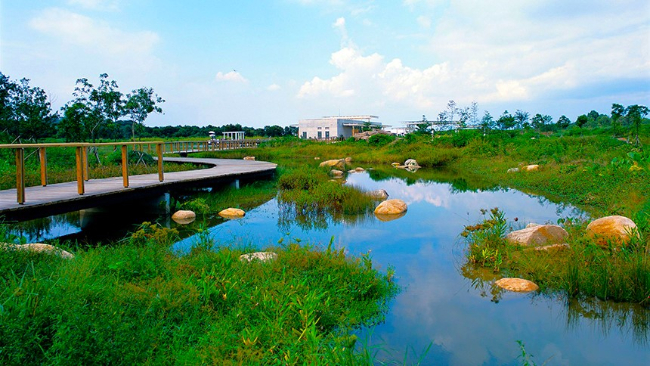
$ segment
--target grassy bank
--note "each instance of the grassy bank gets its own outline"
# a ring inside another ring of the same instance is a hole
[[[568,250],[550,252],[527,250],[507,243],[503,238],[507,231],[519,228],[516,223],[505,223],[505,214],[499,211],[500,218],[491,217],[473,226],[481,228],[468,235],[467,266],[485,267],[498,276],[511,276],[527,278],[539,283],[544,292],[565,294],[571,297],[593,296],[603,299],[635,302],[647,306],[650,293],[650,264],[647,251],[650,244],[650,180],[650,152],[614,138],[608,133],[585,130],[547,136],[530,131],[500,131],[484,136],[475,131],[441,134],[433,140],[428,136],[411,137],[376,145],[363,141],[345,141],[332,144],[295,140],[286,141],[269,147],[242,152],[228,152],[230,158],[251,155],[287,166],[316,167],[321,160],[352,156],[353,165],[379,167],[370,173],[380,180],[382,174],[391,176],[390,163],[415,158],[422,167],[437,167],[456,172],[461,178],[449,182],[460,189],[490,189],[510,187],[532,194],[542,195],[555,202],[573,204],[594,217],[618,214],[631,218],[639,226],[640,239],[624,249],[602,249],[584,235],[586,223],[575,219],[568,220],[563,224],[570,233]],[[642,134],[642,144],[650,143],[647,125]],[[526,165],[539,165],[536,171],[524,171]],[[392,169],[400,174],[420,175]],[[318,200],[314,194],[305,199]],[[485,233],[490,230],[499,229],[497,233]],[[512,168],[518,168],[517,172],[507,172]],[[300,196],[291,199],[300,203]]]
[[[564,226],[570,234],[565,242],[568,246],[545,250],[537,250],[533,247],[522,246],[511,243],[504,238],[505,234],[517,228],[516,223],[507,221],[503,212],[495,208],[486,213],[485,220],[475,225],[468,226],[462,234],[468,241],[467,260],[463,268],[463,272],[476,275],[469,277],[484,278],[515,277],[531,280],[540,286],[541,291],[551,295],[558,294],[576,298],[595,297],[599,299],[632,302],[645,306],[650,306],[650,255],[648,251],[647,232],[639,238],[634,237],[628,245],[603,247],[596,244],[593,239],[586,236],[586,223],[578,221],[565,221]],[[483,267],[489,271],[481,273],[475,269]]]
[[[594,215],[617,214],[633,217],[639,212],[648,209],[650,200],[645,193],[650,191],[650,151],[637,148],[632,145],[614,138],[609,133],[590,133],[586,129],[583,135],[568,131],[549,136],[542,135],[532,131],[496,131],[484,136],[477,131],[465,131],[440,134],[433,140],[427,135],[399,139],[382,144],[374,145],[362,140],[326,143],[293,139],[278,140],[260,148],[201,154],[205,156],[232,158],[241,158],[248,155],[256,156],[258,160],[273,161],[284,167],[315,167],[323,160],[351,157],[353,166],[389,167],[392,162],[402,163],[407,159],[416,159],[421,166],[427,168],[443,168],[455,171],[475,185],[483,187],[509,187],[535,194],[543,195],[556,202],[571,203]],[[530,164],[540,165],[539,170],[534,172],[507,173],[508,169]],[[644,144],[650,144],[649,126],[644,126],[641,137]]]
[[[241,250],[226,248],[211,250],[212,244],[208,239],[199,243],[185,256],[177,256],[168,249],[176,235],[174,231],[146,224],[125,245],[100,247],[76,252],[76,259],[66,260],[49,254],[7,250],[0,250],[0,364],[249,364],[272,363],[295,364],[350,364],[358,361],[352,351],[355,341],[349,330],[362,325],[371,325],[381,321],[389,300],[397,291],[389,270],[386,275],[376,271],[368,257],[348,258],[339,250],[291,245],[269,249],[277,253],[277,259],[269,262],[241,262],[238,255],[253,249]]]

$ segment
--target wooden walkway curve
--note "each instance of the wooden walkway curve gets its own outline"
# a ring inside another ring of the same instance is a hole
[[[189,158],[164,158],[164,162],[175,162],[201,164],[212,166],[210,168],[187,171],[165,173],[164,181],[160,182],[158,173],[129,176],[129,186],[125,189],[122,177],[99,179],[92,179],[85,182],[85,191],[83,195],[78,194],[77,182],[68,182],[41,186],[27,187],[25,191],[26,201],[22,205],[16,202],[17,189],[0,190],[0,215],[10,219],[19,218],[42,217],[57,213],[67,212],[76,210],[153,196],[162,194],[176,188],[199,186],[205,186],[244,179],[251,179],[274,175],[276,164],[258,161],[227,159]]]

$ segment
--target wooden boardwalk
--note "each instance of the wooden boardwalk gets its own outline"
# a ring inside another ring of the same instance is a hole
[[[164,158],[164,162],[180,162],[210,165],[210,168],[187,171],[164,173],[164,182],[160,182],[158,174],[150,174],[129,176],[129,187],[124,189],[122,177],[99,179],[92,179],[85,182],[85,192],[82,196],[78,194],[76,181],[42,186],[27,187],[25,191],[25,204],[18,204],[16,199],[17,195],[16,189],[0,190],[0,217],[11,219],[21,219],[35,217],[42,217],[54,214],[156,196],[174,189],[227,183],[242,179],[252,179],[271,175],[275,172],[276,164],[258,161],[226,159]]]

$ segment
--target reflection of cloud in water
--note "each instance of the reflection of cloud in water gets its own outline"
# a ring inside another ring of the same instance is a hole
[[[461,194],[453,193],[449,185],[441,183],[419,182],[409,186],[405,185],[402,180],[395,178],[377,182],[371,180],[367,174],[356,174],[348,180],[352,184],[362,186],[369,190],[384,189],[390,194],[389,198],[396,198],[404,200],[409,206],[410,211],[413,205],[420,205],[428,209],[432,209],[431,205],[449,210],[453,214],[468,218],[468,223],[473,223],[481,219],[479,209],[499,207],[507,216],[510,220],[514,219],[514,212],[523,225],[531,222],[544,223],[557,216],[578,214],[573,206],[559,207],[550,203],[530,204],[529,197],[515,190],[504,190],[492,192],[465,192]]]

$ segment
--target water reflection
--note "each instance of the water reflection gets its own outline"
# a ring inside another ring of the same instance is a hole
[[[187,238],[175,244],[175,249],[183,253],[202,238],[190,235],[198,226],[206,229],[203,233],[219,244],[240,243],[261,248],[276,244],[281,240],[300,238],[304,242],[326,245],[334,236],[334,245],[354,254],[371,252],[373,262],[381,268],[394,266],[397,282],[405,288],[393,301],[384,323],[374,328],[360,331],[360,339],[370,338],[369,343],[391,353],[393,358],[402,359],[408,349],[407,362],[415,361],[424,349],[430,347],[423,364],[519,364],[520,350],[516,340],[523,341],[529,354],[533,354],[535,363],[562,364],[650,364],[650,350],[647,342],[650,311],[638,306],[593,300],[574,300],[537,294],[520,294],[504,292],[493,288],[494,274],[459,265],[465,248],[458,236],[464,226],[480,221],[480,208],[500,207],[510,222],[516,216],[522,226],[530,222],[555,223],[559,218],[583,215],[581,211],[569,205],[554,204],[543,198],[497,187],[438,171],[420,169],[416,172],[375,170],[347,175],[348,182],[368,190],[385,189],[392,198],[403,199],[408,205],[408,211],[401,219],[384,222],[372,215],[303,218],[291,212],[273,199],[249,210],[243,219],[230,221],[216,218],[192,223],[186,230]]]

